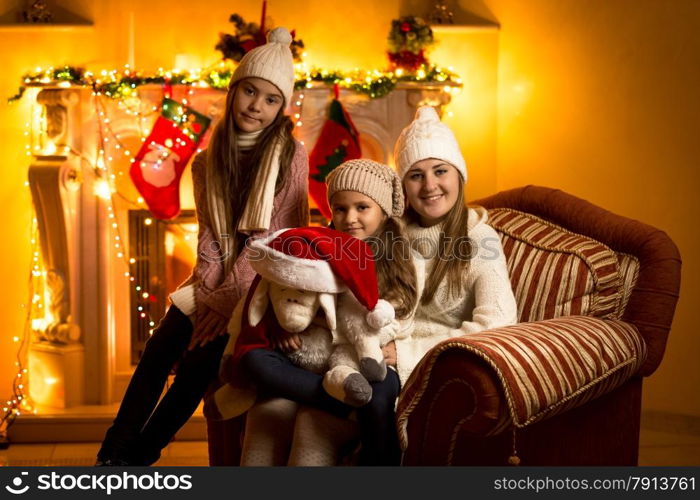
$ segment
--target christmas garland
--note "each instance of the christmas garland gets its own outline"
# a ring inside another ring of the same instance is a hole
[[[390,93],[400,82],[429,83],[449,83],[455,87],[461,87],[461,80],[455,73],[433,65],[424,65],[415,72],[406,72],[399,70],[394,72],[366,71],[359,71],[348,73],[337,71],[313,70],[306,76],[296,82],[295,89],[300,89],[309,86],[310,82],[321,82],[327,85],[331,86],[337,83],[341,87],[350,89],[373,98],[380,98]]]
[[[96,74],[77,67],[65,66],[58,69],[51,68],[25,74],[22,79],[23,84],[19,89],[17,94],[9,98],[8,103],[20,99],[28,87],[39,86],[67,86],[90,87],[97,92],[113,98],[126,98],[135,94],[135,89],[140,86],[152,84],[162,84],[198,86],[207,86],[219,89],[226,89],[233,73],[232,68],[224,67],[205,70],[203,74],[194,71],[186,72],[178,70],[166,71],[162,69],[152,75],[144,75],[128,70],[121,73],[116,70],[108,71],[104,70]]]
[[[91,87],[94,91],[116,99],[123,99],[135,95],[137,87],[152,84],[160,84],[183,85],[226,89],[234,70],[225,64],[216,67],[198,71],[159,70],[154,75],[146,75],[127,69],[122,73],[116,70],[93,73],[78,67],[65,66],[57,69],[51,68],[25,74],[22,79],[23,83],[16,95],[9,98],[8,103],[20,99],[28,87],[39,86]],[[307,73],[297,73],[295,89],[299,90],[310,86],[312,82],[320,82],[330,86],[337,83],[340,87],[350,89],[373,98],[383,97],[389,93],[401,82],[436,83],[448,83],[456,87],[461,86],[461,81],[457,75],[450,71],[433,65],[422,65],[416,72],[404,72],[400,69],[393,72],[385,72],[377,70],[345,72],[314,69]]]

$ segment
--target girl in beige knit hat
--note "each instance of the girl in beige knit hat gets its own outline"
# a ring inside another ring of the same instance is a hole
[[[283,112],[293,96],[294,76],[290,33],[284,28],[276,28],[267,35],[267,43],[252,50],[244,56],[231,79],[223,116],[214,130],[207,150],[197,155],[192,166],[196,210],[199,227],[197,259],[191,276],[171,297],[172,304],[148,341],[125,395],[114,423],[108,431],[98,456],[98,465],[150,465],[158,459],[161,450],[194,412],[210,382],[215,376],[227,338],[226,327],[235,305],[246,293],[255,275],[243,251],[247,237],[285,228],[308,225],[308,202],[307,193],[308,159],[304,147],[291,136],[293,123]],[[160,402],[159,398],[170,371],[179,359],[179,366],[174,382]]]
[[[356,442],[359,435],[361,445],[358,462],[362,465],[399,465],[400,453],[394,422],[394,405],[400,389],[399,377],[395,369],[396,361],[387,359],[390,367],[383,381],[371,383],[371,401],[356,409],[357,421],[344,418],[353,408],[349,407],[344,411],[337,406],[344,396],[335,392],[343,384],[332,378],[335,368],[323,376],[309,373],[303,377],[294,372],[287,372],[282,362],[273,366],[258,364],[252,369],[258,380],[263,379],[266,392],[290,399],[275,398],[257,402],[248,413],[241,465],[273,465],[324,466],[337,465],[350,443]],[[412,320],[425,279],[422,259],[411,252],[403,235],[401,216],[404,210],[403,194],[400,179],[388,166],[373,161],[361,159],[348,161],[336,168],[327,178],[327,194],[332,213],[332,224],[336,230],[342,231],[368,242],[375,255],[375,265],[380,296],[392,303],[398,320],[382,336],[386,341],[410,335]],[[294,392],[312,393],[314,376],[328,393],[315,397],[314,402],[300,397]],[[329,394],[336,399],[334,406],[323,400]],[[298,346],[279,346],[285,352],[292,351]],[[288,388],[290,378],[297,380],[294,390]],[[341,368],[337,373],[341,380],[346,375]],[[314,406],[299,406],[298,400]],[[285,380],[275,382],[280,376]],[[309,390],[300,388],[309,385]]]
[[[366,241],[373,248],[380,296],[393,304],[398,321],[396,339],[410,336],[413,318],[425,279],[423,260],[408,247],[401,219],[404,209],[404,197],[400,180],[396,173],[386,165],[366,159],[346,161],[327,176],[327,193],[334,228]],[[384,381],[372,383],[372,398],[368,404],[357,409],[361,447],[358,461],[360,465],[399,465],[400,452],[395,425],[394,405],[402,384],[396,369],[397,361],[394,357],[385,359],[391,367]],[[341,447],[351,424],[313,409],[302,409],[297,417],[290,462],[300,465],[333,465],[339,456]],[[392,341],[391,336],[384,341]],[[335,432],[327,432],[330,427]]]
[[[402,247],[402,243],[407,241],[404,235],[404,226],[401,218],[404,211],[404,196],[400,179],[390,167],[374,161],[365,159],[358,159],[345,162],[332,171],[326,179],[328,200],[332,215],[332,224],[335,229],[345,232],[368,242],[375,252],[380,295],[395,304],[398,318],[406,317],[414,308],[416,300],[416,282],[412,255]]]

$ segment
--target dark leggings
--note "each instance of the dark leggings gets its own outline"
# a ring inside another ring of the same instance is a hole
[[[229,335],[222,335],[204,346],[187,351],[193,330],[191,320],[175,306],[170,307],[145,345],[143,354],[134,372],[113,424],[108,430],[98,455],[99,460],[118,459],[134,465],[149,465],[158,460],[161,451],[193,414],[201,400],[209,384],[217,374],[219,363]],[[158,401],[171,369],[180,360],[174,381],[163,398]]]
[[[244,355],[241,361],[258,388],[261,395],[268,397],[281,397],[323,410],[345,419],[355,408],[339,401],[327,394],[322,385],[323,376],[297,367],[281,352],[262,349],[255,349]],[[400,452],[395,424],[394,404],[400,390],[400,382],[397,373],[390,368],[384,381],[371,383],[373,394],[369,403],[357,409],[361,441],[360,465],[400,465]]]

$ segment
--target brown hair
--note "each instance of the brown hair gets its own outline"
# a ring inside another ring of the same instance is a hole
[[[388,217],[378,232],[367,240],[375,256],[375,265],[380,297],[391,302],[394,306],[397,319],[403,319],[410,315],[417,304],[417,277],[410,250],[410,245],[404,233],[404,225],[399,217]]]
[[[463,278],[464,272],[469,263],[469,259],[462,256],[462,245],[469,244],[468,233],[468,211],[465,204],[464,195],[464,190],[459,188],[458,197],[454,205],[447,214],[443,222],[443,227],[439,238],[437,252],[435,256],[435,264],[427,279],[420,303],[425,305],[431,302],[438,288],[446,276],[447,278],[447,289],[449,296],[453,298],[459,296],[463,290]],[[406,211],[406,217],[410,223],[419,223],[420,217],[410,205]]]
[[[207,153],[206,178],[207,207],[210,213],[216,213],[214,206],[217,198],[225,201],[218,211],[224,219],[224,234],[235,235],[229,254],[225,256],[225,268],[229,271],[245,242],[245,235],[238,233],[237,228],[252,186],[266,152],[274,146],[278,137],[283,143],[279,161],[280,167],[276,182],[276,194],[282,188],[290,173],[292,160],[295,152],[295,143],[291,133],[294,125],[290,118],[284,114],[284,104],[272,123],[263,130],[258,139],[249,159],[242,166],[238,145],[238,130],[232,112],[234,98],[239,82],[229,88],[227,95],[224,115],[213,131]],[[222,234],[216,234],[217,240],[222,241]]]

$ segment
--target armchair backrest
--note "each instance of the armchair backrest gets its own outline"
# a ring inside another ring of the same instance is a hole
[[[647,344],[648,356],[640,371],[640,375],[649,375],[656,369],[662,359],[678,296],[681,262],[677,247],[664,232],[643,223],[611,213],[586,201],[556,189],[528,186],[503,192],[474,202],[489,209],[489,222],[501,236],[522,321],[533,321],[566,315],[579,314],[627,321],[636,327]]]
[[[583,315],[606,319],[619,319],[623,313],[625,290],[617,254],[609,248],[594,239],[573,233],[533,215],[508,208],[489,209],[489,223],[500,235],[518,308],[520,322],[529,322],[574,315]]]

